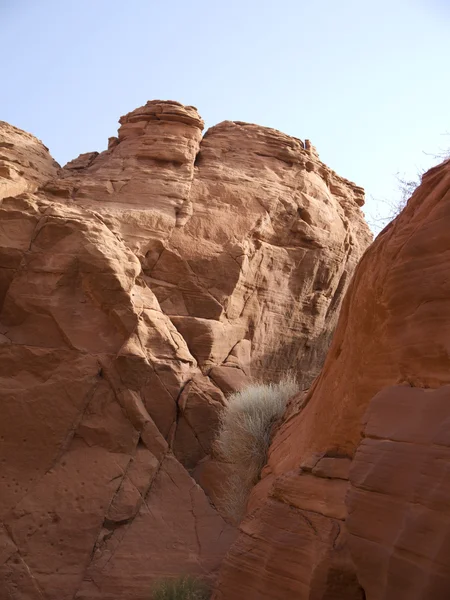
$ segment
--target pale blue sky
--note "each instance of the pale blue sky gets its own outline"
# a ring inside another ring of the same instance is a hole
[[[450,0],[226,0],[127,0],[0,0],[0,46],[2,58],[0,101],[0,118],[41,137],[61,165],[82,152],[105,149],[108,137],[116,133],[118,117],[152,99],[172,99],[197,106],[208,127],[226,119],[247,121],[273,127],[299,138],[309,138],[318,149],[321,159],[337,172],[366,188],[368,217],[387,210],[383,204],[377,205],[371,198],[396,198],[395,172],[414,177],[416,170],[434,162],[422,152],[436,152],[450,144],[444,133],[450,130]]]

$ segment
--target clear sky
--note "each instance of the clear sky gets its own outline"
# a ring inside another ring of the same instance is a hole
[[[435,153],[450,145],[450,138],[442,135],[450,131],[450,0],[21,0],[0,0],[0,46],[2,58],[0,93],[0,118],[39,136],[61,165],[83,152],[105,149],[108,137],[116,134],[118,117],[152,99],[171,99],[197,106],[208,127],[226,119],[247,121],[273,127],[299,138],[309,138],[318,149],[321,159],[343,176],[366,188],[367,200],[365,212],[369,218],[389,210],[380,200],[397,198],[395,173],[413,177],[418,169],[434,163],[423,151]]]

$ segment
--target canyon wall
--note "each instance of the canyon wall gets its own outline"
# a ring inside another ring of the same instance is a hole
[[[245,385],[252,378],[276,380],[289,369],[306,389],[322,365],[344,293],[357,263],[372,238],[360,212],[364,192],[323,165],[311,144],[257,125],[224,121],[202,135],[203,123],[195,108],[172,102],[153,101],[121,118],[118,137],[110,138],[107,151],[85,153],[60,169],[38,139],[0,122],[0,364],[2,417],[0,421],[0,596],[17,600],[147,600],[153,579],[183,572],[214,578],[237,530],[222,517],[213,501],[220,496],[223,466],[209,457],[219,414],[228,393]],[[271,455],[271,468],[285,470],[286,452],[278,440]],[[290,437],[287,422],[277,440]],[[294,465],[301,449],[289,450]]]
[[[343,303],[336,331],[322,371],[305,397],[295,398],[274,438],[263,477],[254,490],[238,537],[224,561],[215,599],[231,600],[235,598],[282,600],[289,598],[316,600],[446,600],[450,594],[449,474],[450,470],[449,406],[450,380],[450,279],[448,275],[450,252],[450,160],[428,171],[402,213],[379,235],[360,261]]]

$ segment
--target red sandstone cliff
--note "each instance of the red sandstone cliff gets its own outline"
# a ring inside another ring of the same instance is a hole
[[[157,100],[122,117],[118,138],[111,138],[107,152],[84,154],[60,170],[35,137],[0,123],[0,323],[1,417],[0,424],[0,597],[28,600],[147,600],[152,579],[185,571],[214,577],[236,531],[223,520],[201,486],[214,498],[221,466],[208,461],[215,425],[226,393],[246,383],[250,375],[274,380],[286,369],[294,369],[303,385],[308,385],[320,369],[348,281],[371,236],[360,212],[364,192],[323,165],[310,145],[273,130],[242,123],[224,122],[202,135],[203,124],[195,108]],[[294,418],[279,434],[271,456],[273,474],[287,470],[283,440],[298,421]],[[315,451],[326,446],[328,437],[313,436]],[[289,458],[293,465],[303,453],[298,447]]]
[[[310,389],[303,409],[293,407],[274,439],[262,481],[254,489],[238,539],[224,560],[216,598],[231,600],[236,598],[282,600],[293,598],[300,600],[447,600],[450,596],[450,359],[449,278],[450,236],[450,160],[424,174],[422,183],[399,216],[380,235],[361,260],[345,298],[335,334],[322,371]]]

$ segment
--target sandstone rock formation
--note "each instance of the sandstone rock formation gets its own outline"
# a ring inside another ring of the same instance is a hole
[[[345,298],[335,334],[323,368],[305,398],[293,405],[275,437],[261,482],[254,489],[240,534],[224,561],[216,599],[231,600],[241,595],[249,600],[295,598],[299,599],[440,600],[450,597],[448,475],[450,467],[448,428],[450,411],[448,397],[450,380],[449,342],[450,338],[448,259],[450,255],[450,160],[424,174],[422,183],[399,216],[380,235],[361,260]],[[367,409],[367,426],[364,441],[362,419]],[[383,388],[395,385],[379,396],[373,397]],[[348,472],[356,451],[349,482]]]
[[[195,108],[157,100],[122,117],[118,137],[110,139],[107,152],[84,154],[59,170],[42,145],[31,136],[1,123],[0,227],[0,357],[2,417],[0,421],[0,596],[20,600],[147,600],[152,579],[185,571],[213,577],[236,533],[210,502],[220,496],[222,465],[209,459],[217,416],[228,392],[243,386],[250,376],[275,379],[285,370],[294,369],[305,387],[319,371],[348,281],[371,236],[360,212],[364,192],[323,165],[312,146],[273,130],[242,123],[224,122],[202,135],[203,124]]]
[[[435,390],[402,386],[388,387],[376,396],[370,404],[366,417],[365,437],[355,455],[350,475],[351,488],[348,497],[348,516],[349,546],[360,581],[368,599],[380,600],[391,598],[398,600],[447,600],[450,590],[450,386],[445,386]]]
[[[50,156],[46,147],[30,134],[0,120],[0,198],[17,195],[27,191],[34,192],[41,185],[51,178],[56,176],[59,166]]]

